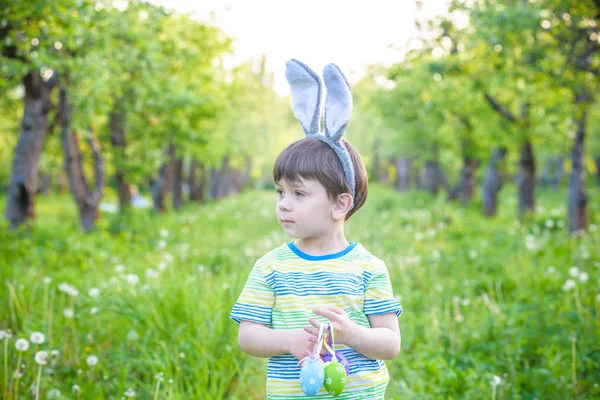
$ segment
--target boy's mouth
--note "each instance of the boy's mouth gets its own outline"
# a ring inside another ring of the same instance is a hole
[[[281,222],[284,224],[293,224],[294,222],[293,220],[283,219],[281,219]]]

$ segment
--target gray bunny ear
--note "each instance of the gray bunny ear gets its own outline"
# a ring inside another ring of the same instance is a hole
[[[346,78],[339,68],[334,64],[328,64],[324,70],[323,76],[327,92],[325,110],[325,135],[329,137],[335,142],[340,141],[346,128],[352,112],[352,93]]]
[[[319,76],[307,66],[298,60],[293,59],[286,62],[286,71],[285,75],[291,89],[291,99],[293,112],[295,116],[299,121],[306,135],[318,133],[320,127],[322,88]]]

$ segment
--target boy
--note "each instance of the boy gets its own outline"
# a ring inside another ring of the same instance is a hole
[[[293,110],[306,133],[306,138],[291,144],[276,158],[273,173],[277,194],[276,216],[285,233],[297,241],[283,244],[257,261],[240,296],[231,313],[231,318],[239,324],[239,346],[248,354],[259,357],[269,357],[267,376],[267,399],[285,399],[305,396],[299,384],[300,367],[297,363],[310,352],[316,342],[320,322],[329,322],[335,333],[336,353],[341,353],[349,362],[346,387],[339,398],[383,399],[389,378],[384,361],[392,359],[400,352],[400,333],[397,319],[403,310],[394,297],[386,265],[356,242],[348,242],[344,234],[344,224],[365,202],[368,190],[366,171],[360,155],[352,145],[342,139],[351,111],[351,94],[346,79],[336,66],[331,64],[325,68],[324,77],[327,93],[325,112],[325,133],[318,132],[320,118],[321,86],[319,77],[304,64],[292,59],[287,64],[286,76],[291,85]],[[321,388],[319,398],[334,398]]]

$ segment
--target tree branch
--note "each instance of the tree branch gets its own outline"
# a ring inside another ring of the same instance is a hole
[[[503,106],[497,101],[489,94],[485,91],[484,96],[492,108],[503,116],[510,121],[514,123],[518,122],[518,120],[507,108]]]

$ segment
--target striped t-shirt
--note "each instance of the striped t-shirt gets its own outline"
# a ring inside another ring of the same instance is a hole
[[[338,253],[322,256],[312,256],[302,252],[291,241],[273,250],[258,260],[252,269],[244,288],[230,315],[235,322],[245,320],[263,324],[274,329],[300,329],[307,325],[310,317],[325,322],[324,318],[313,313],[313,308],[337,307],[343,309],[352,321],[363,327],[370,327],[368,315],[390,313],[400,316],[402,308],[394,297],[387,269],[384,262],[374,256],[361,245],[353,242],[344,250]],[[350,362],[347,384],[341,396],[335,399],[383,399],[389,379],[388,371],[383,361],[370,359],[351,348],[343,345],[336,345],[335,350],[343,353]],[[299,385],[300,367],[296,358],[289,353],[269,358],[267,366],[267,385],[266,390],[268,399],[285,399],[306,397]],[[323,387],[315,397],[322,399],[333,399]]]

